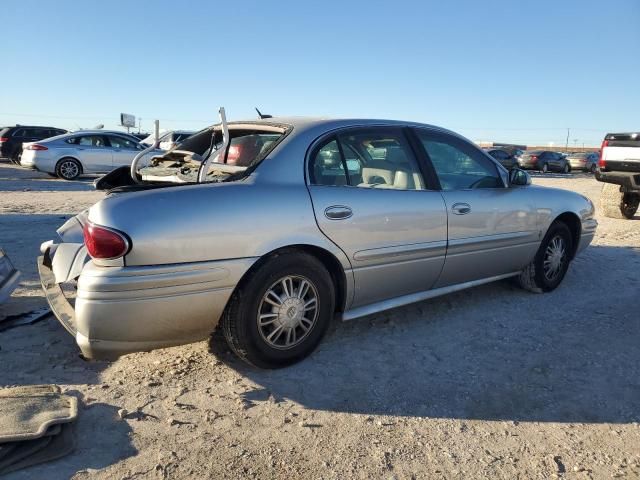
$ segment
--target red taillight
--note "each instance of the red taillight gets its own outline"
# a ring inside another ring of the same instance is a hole
[[[103,227],[87,222],[84,227],[83,232],[85,245],[90,256],[94,258],[103,259],[108,259],[119,258],[126,254],[129,248],[129,243],[124,235],[114,230]]]
[[[534,155],[533,154],[530,158],[530,159],[532,162],[536,162],[538,159],[538,157]]]
[[[7,137],[0,137],[0,143],[7,142],[9,141],[9,138]]]
[[[47,150],[49,149],[45,146],[44,146],[37,144],[32,144],[34,145],[29,145],[25,147],[26,150],[30,150],[41,151]]]
[[[606,168],[606,163],[604,159],[604,148],[608,146],[609,141],[605,139],[602,143],[601,145],[600,154],[599,158],[598,165],[601,168]]]

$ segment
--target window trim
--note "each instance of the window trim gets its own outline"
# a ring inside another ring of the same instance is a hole
[[[410,128],[418,143],[417,147],[420,149],[426,163],[435,176],[439,191],[473,191],[481,189],[470,189],[472,188],[449,190],[444,190],[441,185],[437,172],[423,144],[418,135],[419,131],[424,132],[436,138],[440,137],[447,140],[452,140],[452,145],[455,146],[455,142],[459,142],[468,146],[473,150],[480,153],[480,155],[486,159],[493,165],[496,174],[502,184],[502,187],[494,187],[482,188],[481,190],[502,190],[510,188],[505,178],[501,173],[501,167],[496,159],[472,143],[462,137],[440,130],[431,129],[427,127],[421,127],[415,126]]]

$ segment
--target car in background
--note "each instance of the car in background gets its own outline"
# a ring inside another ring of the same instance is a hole
[[[640,131],[621,133],[608,133],[603,140],[599,155],[598,167],[595,173],[596,180],[604,183],[601,193],[600,206],[602,213],[607,217],[619,219],[633,219],[640,206]]]
[[[67,130],[53,127],[16,125],[9,127],[0,127],[0,157],[4,158],[8,158],[14,163],[19,164],[24,143],[33,142],[67,133]]]
[[[120,166],[130,165],[134,157],[147,147],[139,142],[132,136],[122,132],[99,130],[83,130],[32,143],[26,144],[21,159],[21,165],[28,168],[32,168],[67,180],[72,180],[83,174],[91,174],[106,173]],[[150,157],[163,151],[158,150],[146,154]]]
[[[572,170],[578,170],[587,171],[592,173],[596,172],[599,158],[599,154],[596,152],[576,152],[568,154],[567,158]]]
[[[161,134],[159,148],[163,150],[169,150],[187,138],[193,135],[196,132],[192,131],[177,130],[173,131],[169,131]],[[140,142],[148,146],[153,145],[154,139],[153,135],[149,135],[144,139]]]
[[[533,151],[525,151],[520,158],[520,167],[525,169],[538,170],[544,173],[554,171],[564,173],[568,173],[571,171],[571,167],[566,157],[558,152],[539,150],[535,150]]]
[[[517,157],[506,150],[499,148],[488,148],[484,150],[495,159],[503,166],[509,170],[519,167]]]

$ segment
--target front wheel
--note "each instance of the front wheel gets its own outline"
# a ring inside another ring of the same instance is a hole
[[[242,360],[261,368],[279,368],[298,362],[313,352],[326,332],[334,312],[335,298],[334,286],[330,275],[322,263],[314,257],[303,253],[293,251],[272,255],[235,289],[221,320],[223,332],[230,347]]]
[[[543,173],[548,173],[549,169],[548,164],[544,163],[542,166],[541,171]]]
[[[565,174],[568,174],[570,171],[570,165],[567,163],[566,163],[563,168],[562,172]]]
[[[520,286],[525,289],[537,293],[553,291],[562,281],[568,269],[573,249],[573,242],[570,230],[564,222],[556,221],[550,227],[541,243],[534,259],[521,273],[518,278]]]
[[[595,163],[591,165],[590,170],[589,170],[591,174],[595,174],[597,170],[597,166]]]

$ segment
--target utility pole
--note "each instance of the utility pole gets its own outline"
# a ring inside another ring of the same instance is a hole
[[[570,128],[567,128],[567,132],[565,148],[565,152],[568,152],[568,145],[570,132]]]

